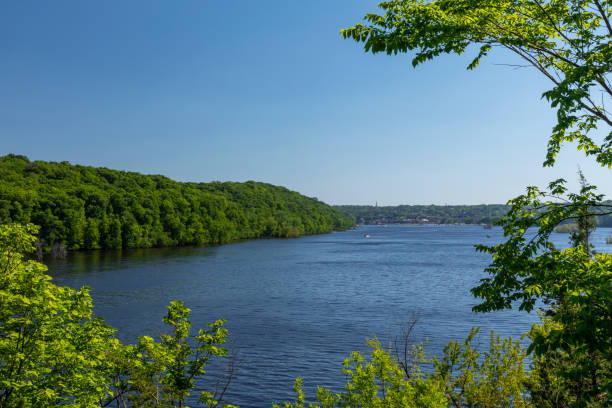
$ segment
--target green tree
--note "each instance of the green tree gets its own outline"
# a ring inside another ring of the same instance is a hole
[[[583,246],[589,253],[592,252],[593,246],[590,240],[590,235],[595,229],[595,216],[593,213],[593,208],[589,207],[589,204],[599,206],[599,201],[595,203],[585,203],[585,205],[578,209],[576,213],[576,231],[570,232],[570,241],[574,247]],[[581,189],[581,193],[583,194],[589,191],[590,186],[580,169],[578,173]]]
[[[612,98],[612,88],[608,76],[612,70],[612,9],[610,0],[439,0],[427,2],[419,0],[400,0],[379,3],[379,7],[386,13],[380,15],[373,13],[365,15],[365,23],[340,31],[343,37],[365,43],[366,52],[393,54],[415,51],[412,62],[414,66],[443,54],[452,53],[461,54],[472,45],[480,47],[467,69],[474,69],[493,47],[501,47],[515,54],[527,65],[533,67],[551,81],[553,87],[542,94],[557,112],[557,121],[549,141],[546,165],[552,165],[563,141],[576,141],[579,148],[589,155],[593,155],[601,165],[610,166],[612,162],[612,132],[609,128],[602,141],[597,141],[595,131],[599,123],[612,127],[612,115],[604,108],[603,97]]]
[[[100,248],[100,235],[98,223],[96,219],[88,218],[86,224],[84,235],[84,244],[86,248],[95,249]]]
[[[42,264],[24,259],[24,254],[32,253],[37,227],[10,225],[0,228],[0,332],[0,407],[67,405],[76,407],[92,406],[103,398],[107,390],[105,372],[107,368],[105,354],[119,345],[113,338],[114,330],[92,316],[91,301],[87,287],[77,290],[53,285]]]
[[[110,215],[112,216],[105,217],[103,221],[103,230],[104,228],[103,243],[105,248],[113,249],[117,249],[122,247],[122,238],[121,223],[118,217],[114,215]]]
[[[190,337],[191,324],[189,320],[190,310],[184,306],[183,302],[175,301],[168,306],[168,314],[162,319],[170,330],[169,334],[161,335],[161,342],[156,342],[151,336],[141,336],[137,345],[126,348],[117,359],[120,363],[117,372],[125,374],[125,379],[114,384],[115,390],[114,395],[120,395],[136,407],[182,407],[195,388],[195,379],[206,374],[206,365],[211,358],[227,356],[228,352],[223,346],[227,337],[227,330],[222,327],[225,321],[220,320],[210,324],[208,329],[198,331],[197,335]],[[207,391],[200,391],[199,401],[210,407],[215,407],[220,404],[221,392],[211,393]],[[194,342],[196,346],[191,346],[189,342]]]
[[[471,291],[484,301],[473,309],[483,312],[516,307],[529,312],[542,300],[548,304],[542,325],[534,327],[531,333],[535,368],[530,387],[535,401],[547,407],[552,400],[544,395],[556,386],[557,402],[579,407],[612,406],[612,267],[610,255],[592,253],[588,239],[593,215],[609,215],[612,209],[582,177],[580,193],[568,194],[564,180],[555,180],[544,190],[529,186],[526,193],[510,201],[511,209],[498,223],[503,226],[506,242],[493,246],[478,246],[479,250],[491,254],[493,260],[487,271],[490,275]],[[341,31],[342,35],[364,43],[367,51],[391,54],[414,51],[413,66],[445,53],[464,53],[472,44],[480,47],[467,69],[474,69],[493,47],[502,47],[512,52],[551,81],[553,86],[543,94],[558,114],[549,143],[545,165],[553,165],[562,142],[576,142],[578,148],[604,166],[612,167],[612,119],[603,102],[612,98],[612,88],[608,78],[612,68],[612,2],[608,0],[436,0],[429,2],[405,0],[379,3],[385,14],[369,14],[365,16],[366,23]],[[560,252],[548,239],[555,227],[566,220],[576,220],[579,230],[572,237],[575,247]]]
[[[408,377],[389,349],[385,350],[377,340],[369,340],[368,344],[371,348],[370,360],[358,352],[353,352],[350,357],[344,361],[342,372],[347,380],[345,391],[335,394],[331,390],[317,387],[316,399],[319,404],[308,404],[308,408],[321,407],[325,408],[342,407],[346,408],[353,407],[373,408],[382,407],[431,408],[446,408],[448,404],[443,387],[433,378],[422,373],[419,367],[419,363],[424,362],[425,358],[422,348],[418,347],[417,356]],[[296,394],[296,403],[284,403],[283,408],[305,408],[305,396],[303,390],[303,380],[299,377],[294,384],[294,390]],[[281,408],[276,403],[273,408]]]
[[[179,183],[161,176],[150,176],[107,169],[73,165],[65,163],[30,162],[25,156],[7,155],[0,158],[0,222],[34,223],[40,226],[40,242],[46,242],[48,247],[64,244],[68,249],[117,248],[209,244],[222,244],[233,240],[265,237],[292,236],[329,232],[335,229],[346,229],[354,224],[352,218],[325,204],[284,188],[256,182],[238,183]],[[265,228],[269,221],[271,228]],[[284,221],[285,227],[279,228]]]
[[[513,342],[511,338],[502,339],[492,332],[489,349],[483,352],[473,349],[472,344],[479,329],[473,329],[464,342],[451,342],[446,346],[442,360],[428,358],[422,344],[408,345],[399,353],[391,348],[385,349],[378,340],[367,340],[371,350],[369,359],[355,351],[344,363],[343,373],[347,380],[344,392],[336,393],[318,386],[316,396],[318,404],[308,404],[308,408],[359,407],[368,408],[391,407],[422,408],[503,407],[527,408],[532,406],[526,393],[525,383],[527,376],[524,365],[525,351],[518,342]],[[302,378],[295,381],[296,403],[284,403],[285,408],[302,408],[306,406]],[[422,366],[434,367],[426,373]]]
[[[444,348],[444,355],[441,360],[434,359],[435,377],[439,383],[444,384],[445,394],[449,401],[449,406],[457,408],[466,407],[503,407],[526,408],[532,406],[529,397],[525,394],[528,375],[525,371],[525,364],[526,350],[522,348],[519,341],[513,342],[511,337],[503,339],[491,332],[490,337],[489,350],[481,352],[472,347],[472,342],[480,329],[473,329],[464,342],[451,342]]]
[[[92,300],[86,287],[77,290],[52,284],[45,266],[26,257],[33,252],[38,228],[32,225],[23,226],[12,224],[0,226],[0,408],[65,406],[70,407],[102,407],[111,405],[119,407],[182,407],[195,388],[195,379],[205,374],[205,368],[210,358],[228,355],[224,346],[227,335],[223,320],[217,321],[190,337],[189,309],[180,302],[172,302],[163,320],[170,329],[169,334],[162,335],[159,343],[147,336],[141,336],[138,344],[124,346],[114,336],[115,330],[92,314]],[[210,407],[219,406],[224,391],[212,393],[201,390],[199,400]]]

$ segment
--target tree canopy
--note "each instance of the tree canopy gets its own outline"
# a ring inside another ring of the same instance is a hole
[[[196,335],[191,335],[190,310],[181,302],[171,302],[163,321],[168,329],[157,342],[151,336],[142,336],[136,345],[122,345],[114,334],[116,330],[92,313],[92,300],[87,286],[77,290],[54,285],[43,264],[27,259],[34,249],[38,227],[31,225],[0,225],[0,356],[0,407],[50,407],[54,406],[77,407],[181,407],[196,388],[195,379],[204,375],[206,366],[211,358],[226,356],[228,352],[224,347],[227,335],[223,320],[217,321],[198,331]],[[210,407],[217,407],[223,395],[220,388],[212,392],[200,390],[199,401]]]
[[[420,0],[383,1],[379,6],[385,14],[370,13],[365,16],[365,24],[361,23],[341,31],[342,37],[365,43],[365,50],[374,53],[396,54],[414,51],[412,62],[415,66],[442,54],[452,53],[461,54],[473,45],[479,47],[467,69],[474,69],[493,47],[501,47],[519,56],[516,65],[533,67],[548,79],[553,86],[543,94],[557,113],[557,122],[552,130],[545,165],[553,165],[562,142],[575,141],[586,154],[594,156],[601,165],[611,167],[612,160],[612,115],[605,105],[604,98],[612,99],[612,87],[609,76],[612,66],[612,2],[608,0],[436,0],[427,2]],[[600,139],[596,130],[600,123],[609,128]]]
[[[492,263],[486,270],[488,274],[471,292],[483,302],[473,308],[482,312],[516,307],[527,312],[540,307],[542,322],[531,329],[533,359],[532,376],[535,381],[528,387],[531,398],[537,407],[610,407],[612,399],[612,255],[593,253],[588,237],[594,226],[593,217],[612,214],[612,206],[580,175],[581,189],[576,193],[568,193],[564,179],[555,180],[546,188],[528,187],[526,193],[510,201],[510,211],[497,223],[504,228],[505,242],[498,245],[477,247],[492,256]],[[413,51],[413,66],[446,53],[462,54],[472,45],[479,47],[467,69],[474,69],[494,47],[501,47],[517,55],[522,64],[534,68],[551,82],[551,88],[543,94],[557,114],[544,164],[552,166],[563,142],[571,142],[602,166],[612,167],[612,116],[605,106],[612,101],[612,88],[609,78],[612,67],[612,0],[436,0],[430,1],[398,0],[379,3],[384,14],[367,14],[363,23],[341,31],[343,36],[365,44],[366,52],[394,54]],[[574,220],[579,229],[571,235],[574,247],[559,251],[548,239],[556,226],[568,220]]]
[[[33,223],[41,227],[39,237],[44,248],[60,243],[70,249],[123,248],[216,244],[242,239],[266,237],[296,237],[301,235],[324,233],[353,226],[353,220],[339,211],[319,201],[281,187],[251,181],[244,183],[180,183],[159,175],[150,175],[62,163],[30,161],[24,156],[8,155],[0,158],[0,223]]]

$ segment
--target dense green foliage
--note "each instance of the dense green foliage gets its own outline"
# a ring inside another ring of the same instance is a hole
[[[306,399],[302,390],[303,382],[299,377],[295,383],[296,403],[284,403],[283,408],[335,408],[362,407],[366,408],[393,407],[418,408],[506,407],[525,408],[533,406],[526,391],[527,377],[524,364],[525,351],[518,342],[513,342],[511,338],[503,339],[491,332],[490,349],[481,353],[471,346],[479,329],[473,329],[464,342],[452,342],[447,345],[441,359],[427,358],[422,344],[411,345],[403,344],[401,351],[391,348],[385,350],[377,340],[367,341],[371,348],[371,359],[367,359],[360,353],[354,351],[344,363],[343,373],[347,380],[345,390],[337,394],[328,389],[317,387],[316,403],[305,404]],[[426,372],[422,367],[430,367]]]
[[[510,201],[510,210],[499,222],[507,239],[503,244],[477,247],[492,256],[492,262],[486,271],[490,274],[471,292],[483,301],[473,309],[482,312],[516,307],[527,312],[541,305],[542,322],[530,331],[533,368],[527,387],[533,403],[538,407],[612,407],[612,255],[593,253],[589,240],[596,216],[611,215],[612,207],[581,175],[581,190],[577,193],[568,193],[563,179],[554,181],[544,190],[529,186],[526,193]],[[443,54],[462,53],[474,45],[480,47],[467,69],[474,69],[494,47],[501,47],[517,55],[523,65],[534,68],[551,82],[552,86],[542,95],[556,111],[556,120],[549,142],[545,165],[553,166],[562,143],[571,142],[603,166],[612,167],[612,117],[604,102],[612,101],[612,86],[609,79],[612,68],[612,0],[397,0],[380,3],[383,14],[370,13],[365,16],[365,22],[341,31],[342,36],[364,43],[366,52],[392,54],[414,52],[412,62],[415,66]],[[559,224],[574,221],[577,228],[570,236],[575,247],[559,251],[550,241],[549,236]]]
[[[474,308],[478,311],[491,311],[514,307],[529,311],[543,302],[547,305],[541,325],[533,328],[531,334],[536,369],[541,373],[541,380],[533,393],[542,396],[539,406],[566,407],[606,407],[612,405],[612,254],[595,254],[589,241],[594,211],[610,212],[612,208],[607,204],[601,204],[601,195],[596,195],[594,187],[583,182],[581,192],[567,195],[563,180],[550,183],[548,192],[533,187],[528,189],[527,193],[511,201],[513,209],[500,221],[508,241],[494,246],[479,246],[478,249],[492,255],[493,263],[486,269],[490,276],[481,280],[480,285],[471,291],[484,301]],[[567,220],[575,220],[576,230],[570,234],[574,247],[559,251],[549,240],[549,236],[560,223]],[[562,202],[546,200],[551,196],[566,198]],[[534,236],[525,234],[528,229],[538,231]],[[555,389],[554,399],[548,395]],[[542,209],[538,214],[534,208]]]
[[[223,347],[227,334],[220,319],[194,336],[190,336],[189,310],[180,302],[172,302],[164,320],[169,330],[158,342],[147,336],[140,337],[138,344],[124,346],[114,336],[114,329],[92,315],[92,301],[87,287],[78,290],[54,285],[43,264],[25,259],[33,251],[37,226],[0,225],[0,356],[0,408],[65,406],[70,407],[102,407],[110,405],[118,407],[169,407],[182,406],[195,387],[194,379],[205,374],[205,366],[211,357],[227,355],[227,350]],[[217,406],[220,394],[201,391],[199,400],[208,406]]]
[[[600,122],[612,128],[612,116],[605,106],[604,98],[612,98],[612,85],[609,78],[612,67],[612,2],[607,0],[396,0],[379,3],[384,14],[369,13],[364,18],[365,22],[341,31],[342,36],[363,43],[367,52],[392,54],[413,52],[412,64],[416,66],[443,54],[460,54],[476,46],[480,47],[467,69],[475,69],[482,58],[498,47],[509,51],[520,59],[515,66],[533,67],[551,82],[552,87],[542,95],[557,112],[557,121],[549,141],[546,165],[553,165],[562,142],[576,142],[579,149],[592,156],[603,166],[612,163],[612,132],[609,128],[601,140],[597,140],[602,134],[596,131]]]
[[[532,371],[526,375],[523,365],[524,351],[510,340],[492,339],[489,351],[481,356],[471,347],[472,335],[463,343],[450,343],[430,374],[421,372],[420,365],[427,362],[420,347],[413,348],[412,359],[403,361],[374,341],[370,360],[355,352],[345,364],[346,390],[338,394],[320,388],[316,399],[322,407],[612,407],[612,255],[594,253],[588,243],[594,216],[612,213],[612,207],[584,181],[580,193],[568,194],[563,180],[556,180],[544,190],[529,186],[526,193],[510,201],[510,211],[499,221],[508,240],[500,245],[478,247],[493,257],[487,276],[472,293],[483,301],[474,309],[483,312],[515,307],[528,311],[542,305],[542,322],[531,330]],[[188,346],[189,312],[180,302],[172,303],[165,321],[172,330],[157,343],[144,336],[136,346],[121,346],[112,335],[112,329],[91,315],[91,301],[86,289],[77,291],[52,285],[41,264],[23,259],[23,254],[33,249],[33,227],[0,227],[0,391],[0,406],[100,406],[114,401],[120,406],[181,406],[209,357],[226,354],[222,346],[226,334],[218,321],[195,337],[196,350]],[[2,159],[0,220],[41,223],[47,243],[63,241],[71,248],[192,244],[262,236],[284,236],[321,232],[345,225],[346,218],[315,201],[285,200],[292,193],[256,183],[236,184],[178,184],[160,176],[147,176],[63,164],[31,163],[24,157],[8,156]],[[461,53],[474,43],[481,47],[469,68],[475,68],[494,45],[507,48],[554,83],[543,95],[557,112],[545,164],[552,165],[563,141],[571,141],[602,165],[612,167],[612,120],[602,101],[612,93],[608,77],[612,69],[612,0],[405,0],[380,3],[385,13],[366,15],[367,25],[359,24],[342,32],[345,37],[364,42],[367,51],[393,53],[415,50],[414,66],[444,53]],[[558,251],[548,238],[559,224],[574,220],[578,228],[572,235],[574,247]],[[286,406],[304,407],[305,401],[300,381],[296,381],[297,402]],[[309,223],[304,214],[316,209],[325,214]],[[215,397],[203,391],[201,401],[215,406]]]
[[[24,156],[8,155],[0,158],[0,223],[33,223],[40,226],[40,239],[46,247],[62,242],[69,249],[124,248],[216,244],[242,239],[269,237],[295,237],[307,234],[325,233],[337,229],[345,229],[353,225],[353,221],[337,210],[313,198],[309,198],[283,188],[257,182],[235,183],[179,183],[159,175],[149,175],[61,163],[31,162]]]

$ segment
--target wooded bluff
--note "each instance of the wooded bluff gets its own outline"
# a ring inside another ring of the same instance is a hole
[[[243,183],[231,182],[196,183],[175,181],[160,175],[150,175],[70,164],[30,160],[24,156],[11,154],[0,157],[0,223],[32,223],[40,226],[39,241],[46,249],[59,242],[68,249],[127,248],[219,244],[242,239],[273,237],[292,237],[329,232],[348,228],[354,225],[354,219],[315,198],[310,198],[282,187],[251,181]]]

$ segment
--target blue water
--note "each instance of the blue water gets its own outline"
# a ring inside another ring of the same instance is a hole
[[[83,252],[70,254],[68,260],[51,262],[49,266],[55,283],[75,287],[90,285],[96,312],[118,330],[118,337],[127,344],[144,334],[156,336],[164,331],[161,321],[171,300],[183,300],[192,311],[193,328],[197,328],[220,318],[226,319],[232,343],[238,357],[235,377],[224,401],[246,407],[270,407],[272,403],[292,399],[292,383],[297,376],[304,377],[307,392],[312,395],[317,384],[339,391],[345,382],[341,369],[342,361],[354,350],[367,351],[364,340],[375,335],[384,342],[392,340],[415,315],[418,319],[413,338],[429,341],[427,349],[437,356],[449,341],[463,339],[472,326],[482,326],[481,342],[486,345],[491,328],[503,335],[520,336],[538,319],[536,315],[512,310],[485,314],[474,314],[470,309],[478,302],[468,292],[485,274],[482,269],[490,262],[488,255],[475,252],[473,245],[499,243],[503,240],[501,228],[486,230],[479,226],[363,226],[355,230],[286,240],[256,240],[218,247]],[[606,250],[605,237],[612,234],[611,229],[597,229],[592,241],[600,251]],[[208,378],[197,385],[210,388],[210,381],[223,366],[213,363]],[[554,234],[552,238],[558,247],[567,247],[568,234]]]

